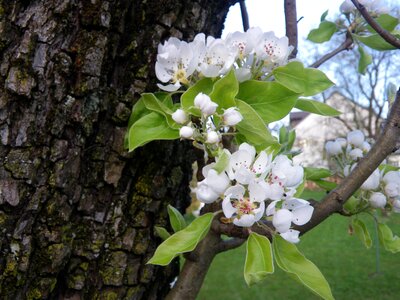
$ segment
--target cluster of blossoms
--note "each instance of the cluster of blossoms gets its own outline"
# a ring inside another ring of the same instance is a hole
[[[273,158],[273,154],[265,150],[256,155],[256,151],[254,147],[246,143],[242,143],[237,151],[231,154],[228,150],[224,149],[223,154],[218,157],[215,162],[205,166],[202,171],[205,179],[198,183],[196,190],[197,199],[204,203],[211,203],[222,199],[222,209],[225,217],[231,220],[236,226],[250,227],[264,216],[271,220],[277,232],[288,241],[295,243],[299,241],[299,231],[291,229],[292,224],[303,225],[310,220],[314,209],[306,200],[295,198],[296,189],[303,181],[304,171],[301,166],[295,165],[287,156],[279,155]],[[219,173],[213,168],[220,164],[219,160],[226,160],[225,169]]]
[[[211,36],[206,37],[203,33],[198,34],[192,42],[188,43],[172,37],[162,44],[158,45],[158,51],[157,60],[155,68],[157,78],[166,85],[158,84],[159,88],[166,91],[176,91],[183,85],[190,85],[191,81],[195,81],[201,77],[216,77],[224,75],[234,68],[237,77],[240,82],[253,78],[259,79],[268,75],[274,67],[286,64],[288,57],[292,50],[288,45],[288,37],[277,38],[273,32],[264,32],[259,28],[252,28],[245,32],[235,32],[227,36],[226,39],[217,39]]]
[[[400,171],[387,170],[384,164],[380,168],[376,169],[362,185],[360,188],[361,190],[360,198],[365,201],[366,207],[379,208],[384,208],[396,212],[400,212]],[[351,171],[356,167],[357,161],[365,155],[369,151],[371,147],[369,143],[365,141],[364,134],[359,130],[354,130],[356,131],[349,132],[346,139],[342,138],[338,138],[334,141],[328,141],[325,146],[327,153],[334,158],[341,170],[343,176],[348,176]]]
[[[219,143],[221,139],[221,135],[225,131],[229,130],[228,128],[237,125],[243,118],[242,116],[235,106],[224,110],[224,114],[220,115],[215,111],[219,105],[212,101],[208,95],[200,93],[194,98],[194,108],[199,110],[201,115],[199,125],[191,119],[194,117],[188,112],[180,108],[175,111],[172,115],[172,119],[178,124],[183,125],[180,129],[180,137],[184,139],[192,139],[201,144],[215,145]],[[216,117],[222,121],[218,124],[214,120]]]
[[[379,14],[388,13],[389,9],[385,6],[383,1],[381,0],[359,0],[360,5],[361,4],[371,13]],[[357,12],[356,8],[352,2],[351,0],[346,0],[341,4],[340,9],[340,11],[345,14],[355,13]]]

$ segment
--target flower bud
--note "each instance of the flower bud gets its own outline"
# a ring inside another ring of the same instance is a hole
[[[371,145],[367,142],[365,141],[363,144],[362,148],[363,152],[369,152],[371,148]]]
[[[345,0],[340,6],[340,12],[346,14],[347,14],[355,10],[355,7],[350,0]]]
[[[400,195],[400,184],[398,184],[394,182],[390,182],[385,185],[384,190],[385,194],[389,197],[396,197]]]
[[[369,201],[370,205],[375,208],[381,208],[385,207],[386,203],[387,200],[385,195],[379,192],[375,192],[370,196]]]
[[[355,161],[358,160],[358,159],[363,157],[363,153],[361,149],[357,148],[354,149],[349,152],[349,157],[350,155],[351,159]]]
[[[215,113],[216,109],[218,106],[219,105],[212,101],[208,95],[201,93],[200,93],[195,97],[194,101],[194,105],[200,109],[203,114],[207,116]]]
[[[211,131],[207,132],[206,144],[207,143],[214,144],[219,142],[220,140],[220,138],[217,132],[213,131]]]
[[[230,126],[234,126],[239,123],[243,119],[242,115],[238,112],[236,107],[231,107],[227,109],[226,109],[223,115],[223,121],[225,125]]]
[[[364,140],[365,138],[363,132],[359,130],[355,130],[348,133],[347,138],[348,143],[354,146],[355,147],[362,148],[363,146]]]
[[[188,116],[185,111],[181,109],[177,109],[172,115],[172,118],[176,123],[181,124],[185,124],[188,120]]]
[[[328,155],[333,156],[338,155],[342,153],[342,150],[341,143],[336,141],[329,141],[325,144],[325,148]]]
[[[376,169],[367,179],[361,186],[360,188],[364,190],[374,190],[378,188],[379,186],[380,180],[380,176],[379,169]]]
[[[392,204],[393,206],[393,211],[397,213],[400,213],[400,199],[395,199]]]
[[[345,149],[347,145],[347,140],[344,138],[336,138],[335,142],[339,143],[343,149]]]
[[[183,126],[182,128],[181,126],[179,133],[181,138],[189,139],[193,137],[194,129],[192,127],[188,126]]]

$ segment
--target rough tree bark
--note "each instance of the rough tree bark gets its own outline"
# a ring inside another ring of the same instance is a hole
[[[154,63],[157,43],[171,35],[190,40],[197,31],[215,35],[220,34],[228,8],[235,1],[133,0],[92,0],[0,1],[0,200],[0,299],[162,299],[169,289],[169,284],[177,273],[177,264],[163,269],[145,264],[160,241],[154,235],[153,228],[155,224],[166,225],[166,207],[169,202],[183,210],[188,200],[188,184],[191,174],[190,158],[192,154],[184,143],[154,142],[130,155],[123,148],[123,140],[131,108],[140,93],[154,88]]]

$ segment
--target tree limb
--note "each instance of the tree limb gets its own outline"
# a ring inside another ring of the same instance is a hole
[[[399,39],[386,30],[382,28],[368,12],[365,6],[361,4],[358,0],[351,0],[352,2],[370,26],[387,42],[393,46],[399,49],[400,49],[400,39]]]
[[[248,30],[249,28],[249,19],[247,9],[246,7],[245,0],[240,0],[242,1],[239,1],[241,13],[243,28],[243,30],[244,32]]]
[[[294,48],[289,57],[290,58],[295,58],[297,54],[298,42],[298,36],[297,17],[296,4],[296,0],[285,0],[284,3],[285,22],[286,28],[286,36],[288,37],[289,41],[289,45],[293,46]]]
[[[348,33],[347,32],[345,41],[337,48],[329,53],[328,53],[309,66],[310,67],[317,68],[325,62],[327,61],[339,53],[345,50],[349,50],[351,49],[353,44],[353,40],[350,33]]]

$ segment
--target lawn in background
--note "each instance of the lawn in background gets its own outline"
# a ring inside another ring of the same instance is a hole
[[[366,215],[361,218],[367,223],[371,235],[374,240],[374,246],[368,251],[357,237],[348,234],[348,218],[338,215],[334,215],[302,237],[298,247],[305,256],[317,265],[330,284],[335,298],[339,300],[385,300],[400,299],[400,253],[392,254],[381,248],[380,265],[380,273],[376,275],[376,255],[374,226],[371,217]],[[239,248],[221,254],[216,257],[208,273],[197,300],[248,300],[268,299],[289,300],[319,299],[319,298],[288,276],[275,265],[275,273],[260,283],[250,288],[246,286],[243,276],[243,271],[245,255],[245,245]],[[400,215],[393,214],[389,225],[394,233],[400,236]],[[307,199],[311,198],[318,199],[322,196],[321,192],[313,192],[307,191],[303,198]]]

